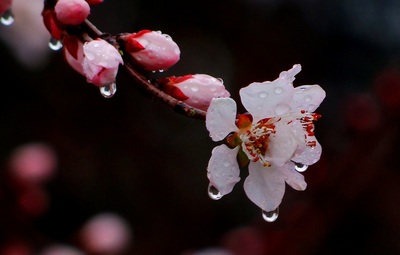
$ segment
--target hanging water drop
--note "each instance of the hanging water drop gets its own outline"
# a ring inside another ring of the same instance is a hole
[[[105,86],[100,87],[100,92],[102,96],[106,98],[110,98],[114,96],[116,92],[117,88],[116,87],[116,83],[114,82],[110,84]]]
[[[264,211],[263,209],[262,214],[262,216],[265,221],[269,222],[273,222],[278,218],[279,214],[279,208],[278,206],[275,210],[271,211]]]
[[[295,163],[295,170],[299,172],[304,172],[306,169],[307,171],[308,165],[303,164],[299,163]]]
[[[58,40],[53,37],[51,37],[49,41],[49,48],[55,51],[60,50],[63,46],[60,40]]]
[[[2,24],[7,26],[12,24],[14,21],[14,17],[12,12],[10,8],[9,10],[5,11],[1,17],[0,21]]]
[[[223,196],[217,188],[210,184],[209,183],[208,190],[208,195],[209,195],[211,199],[215,200],[219,200]]]

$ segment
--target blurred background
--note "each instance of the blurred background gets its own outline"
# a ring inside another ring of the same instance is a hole
[[[317,111],[323,116],[316,124],[316,135],[323,148],[321,160],[304,173],[308,186],[302,193],[287,187],[277,221],[269,223],[262,219],[260,209],[247,199],[242,186],[246,171],[232,193],[217,201],[211,200],[207,193],[206,169],[212,148],[216,145],[209,137],[204,122],[179,115],[166,106],[142,93],[122,69],[117,78],[118,91],[112,99],[103,98],[96,87],[88,83],[65,63],[61,51],[53,51],[48,48],[49,35],[43,26],[40,14],[43,4],[41,0],[14,0],[13,13],[15,20],[13,24],[0,26],[1,85],[0,152],[0,255],[64,255],[91,254],[95,255],[156,254],[198,255],[339,254],[400,254],[400,170],[398,160],[400,148],[399,126],[400,104],[400,2],[393,0],[217,0],[188,1],[130,0],[107,0],[93,8],[89,18],[101,31],[116,34],[122,32],[136,32],[143,29],[160,30],[172,37],[181,49],[181,60],[169,70],[153,76],[165,76],[203,73],[222,78],[233,98],[239,102],[238,90],[254,81],[274,80],[281,72],[300,62],[303,71],[296,76],[295,85],[318,84],[327,91],[327,97]]]

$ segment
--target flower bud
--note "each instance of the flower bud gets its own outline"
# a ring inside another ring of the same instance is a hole
[[[88,82],[100,87],[107,86],[115,81],[118,70],[119,64],[123,64],[122,58],[117,49],[106,41],[102,39],[98,39],[88,42],[84,43],[83,48],[84,57],[83,62],[83,71],[86,76]]]
[[[0,0],[0,15],[2,15],[2,14],[10,9],[12,4],[12,0]]]
[[[213,98],[226,97],[230,97],[230,93],[226,90],[222,80],[213,77],[205,74],[196,74],[192,75],[187,75],[178,77],[174,77],[163,78],[158,80],[160,86],[162,90],[173,97],[201,110],[207,110],[210,103]]]
[[[63,38],[63,49],[64,57],[67,63],[76,71],[84,76],[86,76],[83,70],[83,65],[82,65],[84,57],[83,48],[83,44],[79,39],[77,36],[69,35],[65,35]]]
[[[165,70],[169,68],[179,61],[180,57],[180,50],[177,44],[173,41],[171,37],[158,31],[142,30],[142,31],[128,35],[125,40],[126,43],[125,48],[126,52],[132,56],[132,57],[137,63],[140,66],[144,69],[150,71]]]
[[[85,21],[85,20],[88,16],[90,13],[90,7],[88,3],[84,0],[59,0],[56,4],[54,10],[55,10],[56,16],[60,23],[67,25],[76,25],[80,24]]]

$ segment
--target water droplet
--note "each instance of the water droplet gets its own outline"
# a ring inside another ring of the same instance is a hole
[[[194,93],[195,92],[199,90],[200,89],[196,86],[192,86],[191,89]]]
[[[230,162],[229,161],[225,161],[223,164],[224,167],[229,167],[230,166]]]
[[[224,82],[222,78],[217,78],[218,81],[223,84]]]
[[[219,200],[223,196],[217,188],[210,184],[209,183],[208,190],[208,195],[209,195],[211,199],[215,200]]]
[[[14,21],[14,17],[12,12],[10,8],[9,10],[5,11],[1,17],[0,21],[2,24],[7,26],[12,24]]]
[[[277,105],[276,106],[274,110],[276,115],[283,115],[287,113],[290,109],[290,106],[286,104],[282,103]]]
[[[309,102],[313,99],[312,98],[310,95],[308,95],[304,97],[304,101]]]
[[[51,37],[49,41],[49,48],[55,51],[60,50],[63,46],[60,40],[58,40],[53,37]]]
[[[276,87],[274,91],[276,94],[281,94],[283,91],[284,90],[280,87]]]
[[[106,98],[110,98],[114,96],[117,90],[116,85],[116,83],[114,82],[110,84],[105,86],[100,87],[100,92],[102,96]]]
[[[303,172],[307,170],[308,166],[308,165],[303,164],[299,163],[295,163],[295,170],[299,172]]]
[[[161,73],[165,71],[163,69],[159,69],[161,70],[159,70],[157,71]]]
[[[266,98],[268,94],[267,92],[263,91],[262,91],[258,93],[258,96],[261,98]]]
[[[279,208],[278,206],[275,210],[271,211],[264,211],[263,209],[262,214],[262,216],[265,221],[269,222],[273,222],[278,218],[279,214]]]

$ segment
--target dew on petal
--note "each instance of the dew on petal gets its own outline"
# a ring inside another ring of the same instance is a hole
[[[217,188],[210,184],[209,183],[208,190],[208,195],[209,195],[211,199],[216,200],[217,200],[221,199],[223,195],[220,192]]]
[[[278,206],[275,210],[269,211],[264,211],[263,209],[262,213],[262,216],[265,221],[269,222],[273,222],[278,218],[279,214],[279,208]]]
[[[310,95],[308,95],[304,97],[304,101],[309,102],[313,99],[312,98]]]
[[[117,90],[115,81],[114,83],[112,83],[108,85],[100,87],[100,92],[102,96],[106,98],[110,98],[114,96]]]
[[[12,24],[13,24],[14,20],[14,16],[10,8],[9,10],[5,11],[2,16],[1,15],[0,22],[4,25],[8,26]]]
[[[303,164],[299,163],[295,163],[295,170],[299,172],[303,172],[307,170],[308,166],[308,165]]]
[[[268,94],[267,92],[263,91],[262,91],[258,93],[258,96],[261,98],[266,98]]]
[[[286,104],[282,103],[277,105],[276,106],[274,110],[276,115],[283,115],[287,113],[290,109],[290,106]]]
[[[283,91],[284,90],[280,87],[276,87],[278,88],[275,88],[274,92],[277,94],[281,94]]]
[[[60,40],[58,40],[53,37],[51,37],[48,44],[50,49],[55,50],[53,51],[57,51],[60,50],[63,46]]]
[[[195,92],[199,90],[200,89],[196,86],[192,86],[191,89],[191,90]]]

